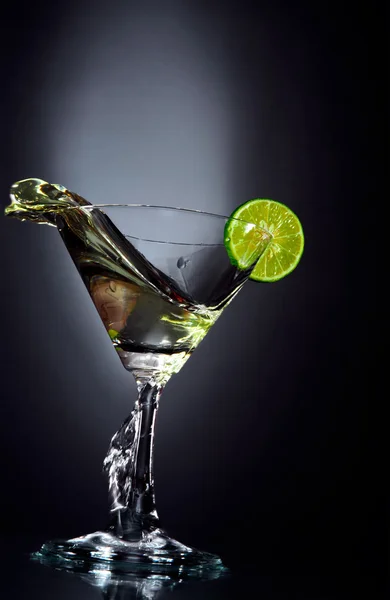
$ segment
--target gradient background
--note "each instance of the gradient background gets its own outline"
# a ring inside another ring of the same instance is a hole
[[[273,285],[248,283],[180,373],[168,383],[157,422],[155,471],[158,508],[166,530],[182,542],[219,553],[238,574],[233,583],[178,588],[175,598],[275,597],[277,585],[293,594],[292,579],[308,589],[308,598],[339,597],[340,588],[329,584],[329,576],[344,575],[350,584],[358,577],[378,581],[385,562],[383,504],[375,471],[382,437],[372,431],[368,408],[376,394],[372,333],[375,295],[373,232],[380,228],[381,216],[376,206],[384,164],[381,46],[386,33],[380,2],[350,7],[342,2],[276,1],[266,3],[162,0],[80,2],[43,2],[6,8],[2,38],[2,145],[0,203],[6,206],[10,183],[33,176],[61,184],[95,202],[142,202],[202,209],[227,215],[239,204],[253,197],[269,197],[286,203],[300,216],[306,235],[306,251],[295,273]],[[122,367],[56,230],[0,218],[2,293],[0,463],[1,470],[0,525],[4,598],[100,598],[91,587],[24,565],[21,575],[18,559],[49,537],[78,535],[95,529],[106,523],[107,493],[101,466],[110,439],[132,406],[136,389],[131,377]],[[272,575],[276,584],[264,583]]]

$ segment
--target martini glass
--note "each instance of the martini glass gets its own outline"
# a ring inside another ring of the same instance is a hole
[[[34,178],[15,183],[11,189],[11,204],[6,209],[6,215],[55,226],[83,280],[101,320],[124,367],[133,374],[139,393],[132,412],[112,438],[103,465],[108,477],[110,508],[107,527],[95,532],[66,540],[56,540],[45,543],[35,556],[60,567],[90,570],[92,564],[102,564],[111,572],[135,572],[139,574],[191,573],[200,575],[208,571],[225,569],[218,556],[192,548],[170,537],[162,528],[156,506],[153,470],[153,446],[156,417],[162,392],[170,377],[178,372],[246,281],[271,238],[268,232],[248,222],[239,222],[243,253],[240,269],[233,264],[226,249],[226,217],[192,210],[154,206],[110,204],[94,205],[63,187]]]

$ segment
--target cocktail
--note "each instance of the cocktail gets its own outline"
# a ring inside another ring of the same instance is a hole
[[[161,395],[171,376],[178,372],[249,277],[262,281],[273,281],[291,272],[298,262],[303,250],[303,232],[297,217],[283,205],[269,200],[255,200],[240,206],[230,218],[184,209],[128,204],[94,205],[63,187],[34,178],[16,182],[11,189],[11,203],[5,215],[55,226],[83,280],[101,320],[124,367],[133,374],[139,391],[134,408],[112,439],[103,464],[108,477],[110,506],[108,525],[104,529],[69,540],[58,540],[45,543],[37,554],[54,564],[70,568],[103,563],[111,571],[161,573],[175,570],[197,573],[224,568],[220,557],[187,546],[173,539],[162,529],[156,507],[153,471],[153,445],[155,421]]]

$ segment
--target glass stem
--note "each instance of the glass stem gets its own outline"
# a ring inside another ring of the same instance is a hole
[[[108,473],[109,487],[110,513],[111,517],[109,529],[115,536],[131,541],[136,541],[142,539],[142,534],[151,531],[159,526],[159,519],[156,511],[153,466],[154,429],[159,400],[163,389],[162,385],[150,379],[146,381],[137,380],[139,394],[132,412],[112,439],[104,464],[104,470]]]

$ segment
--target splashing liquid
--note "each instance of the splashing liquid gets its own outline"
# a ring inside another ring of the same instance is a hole
[[[12,204],[6,208],[6,216],[56,226],[79,272],[100,317],[125,368],[133,373],[139,389],[148,400],[141,406],[138,399],[133,411],[112,439],[103,466],[108,476],[111,512],[115,517],[109,530],[131,543],[139,538],[146,523],[156,525],[158,518],[155,509],[153,473],[147,460],[141,460],[141,454],[152,455],[153,424],[161,390],[172,374],[178,372],[221,313],[221,306],[212,310],[197,303],[170,278],[147,260],[115,225],[103,210],[94,206],[78,195],[59,185],[53,185],[38,179],[27,179],[14,184],[11,189]],[[140,521],[136,512],[143,516]]]
[[[154,424],[161,391],[171,375],[180,369],[246,279],[247,272],[236,272],[229,263],[230,279],[225,287],[216,285],[217,295],[214,302],[200,303],[172,279],[153,265],[114,224],[103,210],[63,187],[37,179],[27,179],[14,184],[11,189],[12,204],[6,208],[6,215],[56,227],[81,276],[107,332],[124,365],[135,377],[140,394],[133,411],[112,439],[103,465],[109,479],[110,525],[106,530],[65,541],[49,542],[43,546],[37,557],[48,557],[53,564],[68,565],[71,556],[91,560],[143,563],[164,567],[168,564],[186,564],[198,569],[202,565],[222,566],[220,559],[185,546],[165,534],[160,528],[155,503],[153,469],[153,446]],[[189,280],[190,261],[184,257],[178,259],[176,267],[184,283]],[[223,260],[228,260],[222,245]]]

